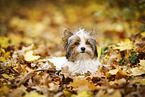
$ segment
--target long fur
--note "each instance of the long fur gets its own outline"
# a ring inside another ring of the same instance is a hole
[[[95,36],[92,34],[95,32],[91,31],[86,31],[83,29],[79,29],[79,31],[75,31],[67,30],[64,31],[64,35],[63,39],[64,43],[64,47],[66,51],[66,57],[67,61],[65,62],[63,66],[69,66],[70,71],[72,71],[74,73],[87,73],[85,72],[89,71],[93,73],[97,70],[100,63],[99,63],[97,50]]]

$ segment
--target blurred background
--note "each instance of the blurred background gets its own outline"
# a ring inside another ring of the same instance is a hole
[[[74,29],[83,28],[87,29],[91,29],[95,28],[97,36],[97,43],[98,47],[104,47],[109,44],[116,43],[140,31],[144,31],[145,17],[145,0],[0,0],[0,35],[1,39],[0,41],[4,42],[2,38],[8,38],[6,44],[13,45],[15,49],[19,49],[23,46],[28,46],[34,44],[37,49],[36,52],[42,56],[50,56],[48,55],[57,56],[63,56],[64,54],[62,38],[64,30],[68,28],[73,30]]]

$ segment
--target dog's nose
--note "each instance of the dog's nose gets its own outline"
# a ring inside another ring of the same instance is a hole
[[[85,50],[85,47],[81,47],[82,52],[86,51]]]

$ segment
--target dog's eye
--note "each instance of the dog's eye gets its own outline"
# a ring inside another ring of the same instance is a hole
[[[79,42],[75,42],[75,45],[79,45]]]
[[[85,44],[90,45],[90,42],[88,41],[85,42],[87,43]]]

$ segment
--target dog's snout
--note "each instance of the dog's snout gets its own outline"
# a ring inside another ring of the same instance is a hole
[[[84,52],[86,48],[85,47],[81,47],[81,50]]]

